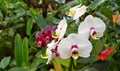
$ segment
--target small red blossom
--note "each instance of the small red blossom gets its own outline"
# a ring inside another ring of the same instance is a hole
[[[113,20],[114,23],[119,23],[120,21],[120,15],[118,14],[114,14],[113,16],[112,14]]]
[[[112,48],[103,48],[102,50],[98,55],[98,57],[102,60],[103,60],[114,50],[113,46]]]

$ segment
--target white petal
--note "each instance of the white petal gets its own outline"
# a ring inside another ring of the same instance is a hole
[[[62,39],[66,31],[67,27],[66,19],[64,18],[65,19],[61,20],[56,30],[57,33],[59,33],[59,39],[58,40]]]
[[[92,25],[94,20],[93,21],[93,16],[92,15],[88,15],[85,19],[84,22],[88,24],[88,25]]]
[[[53,58],[52,51],[51,52],[48,48],[46,51],[48,54],[48,60],[46,64],[48,64],[52,59]]]
[[[61,58],[66,59],[70,57],[71,57],[71,52],[70,54],[71,48],[72,43],[70,39],[66,38],[65,38],[63,39],[62,39],[58,45],[58,53],[59,53]]]
[[[74,20],[82,16],[86,11],[87,7],[83,5],[84,6],[80,6],[82,7],[76,9],[73,19]]]
[[[81,6],[81,4],[76,6],[75,6],[71,8],[70,8],[69,13],[68,17],[69,16],[73,17],[75,13],[77,8]],[[71,13],[70,14],[70,12],[71,12]]]
[[[47,45],[48,48],[46,48],[50,50],[56,47],[57,43],[56,44],[54,39],[53,41],[52,41],[49,43]]]
[[[105,23],[99,18],[95,17],[94,20],[93,27],[97,29],[95,30],[102,33],[105,31],[106,27]]]
[[[78,30],[78,35],[82,38],[90,39],[89,38],[90,33],[89,35],[90,32],[90,29],[87,23],[83,22],[79,25]]]
[[[100,31],[97,36],[98,37],[102,37],[103,36],[103,32],[100,33]]]
[[[71,41],[72,39],[72,44],[74,45],[75,43],[78,47],[80,54],[81,57],[89,57],[90,53],[92,50],[92,45],[89,40],[81,38],[77,35],[73,34],[68,36]]]
[[[91,50],[92,52],[92,45],[89,40],[85,39],[78,39],[81,41],[77,41],[80,43],[78,43],[78,47],[80,54],[81,57],[89,57],[90,55]]]

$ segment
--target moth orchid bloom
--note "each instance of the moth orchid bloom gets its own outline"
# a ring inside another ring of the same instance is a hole
[[[46,44],[52,40],[52,33],[55,29],[57,27],[53,26],[46,26],[45,28],[38,32],[36,34],[35,39],[36,37],[36,42],[38,47],[42,47],[40,46],[46,47]]]
[[[76,34],[71,34],[66,38],[62,39],[58,45],[58,52],[60,56],[60,58],[65,59],[72,57],[74,58],[72,59],[77,59],[79,56],[82,57],[86,58],[90,56],[90,52],[92,51],[92,45],[89,40],[81,38]]]
[[[72,17],[74,21],[75,20],[79,20],[79,16],[80,18],[86,11],[87,7],[84,5],[80,5],[82,4],[78,5],[74,7],[70,8],[68,16]]]
[[[58,38],[58,41],[63,38],[67,28],[67,23],[65,18],[62,18],[64,19],[60,21],[58,25],[56,30],[55,31],[55,36],[53,37]]]
[[[102,60],[103,60],[115,49],[113,48],[103,48],[102,50],[98,55],[98,57]]]
[[[94,39],[98,39],[103,36],[103,34],[106,28],[106,27],[105,23],[99,18],[91,16],[93,15],[88,15],[83,22],[79,25],[78,32],[79,36],[85,38],[89,39],[89,37],[90,37]]]
[[[46,57],[41,57],[44,58],[48,58],[48,60],[46,64],[48,64],[52,59],[52,58],[56,56],[57,57],[59,57],[59,54],[57,52],[57,43],[53,40],[51,43],[47,44],[48,48],[46,50]]]

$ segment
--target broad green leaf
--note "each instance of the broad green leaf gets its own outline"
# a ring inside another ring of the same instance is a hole
[[[100,51],[101,53],[102,48],[104,47],[105,41],[107,39],[103,38],[105,39],[99,38],[101,39],[97,40],[91,39],[92,45],[93,45],[93,49],[91,53],[91,56],[96,56]]]
[[[33,24],[33,18],[29,18],[27,22],[27,26],[25,27],[27,27],[26,31],[27,35],[31,35],[31,31]]]
[[[37,15],[37,12],[32,8],[29,9],[32,14],[33,15]]]
[[[89,9],[90,7],[93,11],[95,9],[104,2],[106,1],[104,0],[94,0],[92,4],[89,5]]]
[[[28,40],[26,36],[23,40],[23,49],[24,53],[23,51],[24,57],[24,61],[26,66],[28,63]]]
[[[112,14],[111,10],[107,8],[104,6],[103,6],[99,9],[102,14],[108,18],[108,21],[109,19],[112,23],[113,21]]]
[[[55,58],[56,62],[58,62],[66,67],[69,67],[70,59],[71,58],[67,59]]]
[[[0,68],[5,69],[9,63],[10,62],[10,58],[12,57],[6,57],[2,59],[0,63]]]
[[[15,46],[15,57],[17,66],[19,67],[23,66],[24,61],[23,63],[24,60],[23,53],[22,40],[20,35],[18,33],[15,37],[15,42],[14,40]]]
[[[40,28],[44,28],[47,24],[47,23],[43,18],[42,16],[37,15],[35,16],[34,17],[35,21],[39,27]]]
[[[31,71],[29,68],[25,67],[26,68],[20,67],[15,67],[8,70],[9,71]]]

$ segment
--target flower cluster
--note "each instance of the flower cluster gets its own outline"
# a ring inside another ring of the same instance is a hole
[[[46,64],[48,64],[52,59],[52,58],[56,56],[57,57],[59,57],[59,55],[57,51],[59,41],[63,38],[67,28],[67,23],[65,18],[63,18],[63,21],[62,19],[56,27],[56,25],[52,26],[46,26],[45,29],[44,29],[40,31],[36,34],[36,42],[38,46],[39,47],[43,47],[41,46],[46,47],[47,45],[48,48],[46,50],[46,57],[41,56],[43,57],[41,58],[48,58],[48,60]]]
[[[91,38],[96,40],[103,36],[104,32],[106,28],[106,27],[105,23],[99,18],[91,16],[93,15],[88,15],[83,22],[81,22],[78,28],[78,33],[73,33],[69,34],[66,38],[64,38],[64,34],[66,33],[67,26],[67,22],[65,18],[62,19],[64,20],[61,20],[57,26],[48,26],[44,28],[46,29],[42,30],[36,34],[36,40],[38,47],[42,47],[40,46],[46,47],[47,45],[46,53],[46,57],[42,56],[42,58],[48,58],[48,60],[46,64],[47,64],[53,59],[51,58],[58,57],[64,59],[70,58],[71,57],[76,60],[79,56],[82,57],[86,58],[89,57],[92,50],[92,45],[89,39]],[[74,7],[69,10],[69,15],[67,16],[71,16],[73,19],[73,20],[77,20],[78,19],[79,21],[79,17],[81,17],[86,11],[87,7],[83,5],[83,7],[80,3],[80,5]],[[108,52],[107,56],[109,54]],[[101,56],[101,54],[98,55]]]
[[[55,25],[53,26],[47,26],[43,29],[37,33],[35,37],[36,37],[36,40],[38,47],[46,47],[47,42],[49,42],[53,39],[52,36],[52,32],[55,30],[56,26]]]

